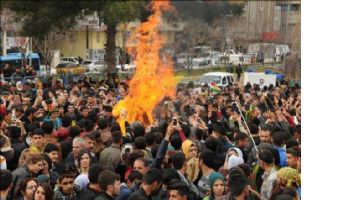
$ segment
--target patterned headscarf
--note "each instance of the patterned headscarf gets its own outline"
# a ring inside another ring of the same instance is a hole
[[[300,187],[301,185],[301,178],[299,172],[297,170],[290,167],[282,167],[277,173],[277,174],[279,177],[287,182],[287,186],[290,187],[293,183],[297,185],[297,187]]]

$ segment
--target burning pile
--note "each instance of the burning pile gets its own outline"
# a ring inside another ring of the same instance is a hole
[[[168,96],[174,98],[176,91],[176,83],[173,72],[173,63],[171,58],[167,58],[163,63],[160,56],[160,51],[164,42],[158,30],[158,25],[160,24],[163,11],[173,11],[169,1],[154,1],[150,4],[153,14],[148,19],[148,21],[141,24],[130,37],[128,42],[134,42],[138,43],[135,52],[128,52],[136,58],[136,71],[134,77],[129,82],[129,88],[128,95],[116,105],[113,110],[113,114],[117,119],[122,129],[124,129],[124,122],[127,121],[130,123],[134,121],[139,121],[146,126],[152,124],[154,120],[153,111],[155,107],[164,97]]]

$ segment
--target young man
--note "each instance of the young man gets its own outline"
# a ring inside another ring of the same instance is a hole
[[[121,185],[121,189],[120,194],[116,200],[127,200],[133,192],[139,189],[140,184],[142,180],[142,175],[139,171],[135,170],[133,171],[132,171],[128,177],[127,182],[127,184],[123,184]]]
[[[261,199],[264,200],[269,200],[271,196],[273,187],[274,187],[274,184],[277,180],[277,171],[274,165],[274,158],[273,153],[269,150],[264,148],[262,152],[261,150],[258,155],[259,159],[260,166],[264,171],[264,173],[262,177],[263,178],[263,182],[260,191]]]
[[[10,171],[5,169],[0,169],[0,200],[6,200],[9,192],[11,191],[12,185],[12,179],[13,179],[12,175]]]
[[[143,176],[143,181],[140,188],[131,195],[128,200],[135,200],[135,199],[143,197],[144,199],[149,200],[158,195],[161,189],[163,182],[163,177],[159,170],[152,168],[154,169],[149,170],[146,175]]]
[[[19,166],[22,166],[25,162],[27,158],[30,154],[39,154],[43,152],[44,142],[44,132],[42,128],[37,128],[33,130],[31,136],[30,135],[31,141],[31,143],[30,147],[24,150],[23,151],[19,159]]]
[[[106,170],[101,173],[100,173],[98,181],[100,188],[102,191],[101,195],[94,200],[114,200],[119,194],[121,185],[120,184],[120,176],[112,171]]]
[[[287,164],[288,166],[297,170],[300,171],[301,165],[301,149],[298,147],[292,147],[294,148],[287,149]]]
[[[72,174],[67,172],[64,172],[64,173],[60,175],[57,181],[58,183],[59,190],[58,190],[54,193],[53,200],[76,200],[78,195],[79,188],[78,187],[74,187],[74,177],[76,177]]]
[[[234,200],[246,200],[249,195],[249,188],[247,183],[247,179],[243,171],[238,167],[234,168],[232,168],[229,174],[229,181],[230,195],[229,199]]]
[[[182,182],[174,182],[168,186],[169,196],[169,200],[188,200],[189,187],[184,183]]]
[[[122,136],[121,132],[117,131],[114,131],[112,134],[112,142],[111,146],[106,148],[101,152],[99,160],[100,165],[104,165],[109,167],[113,170],[116,170],[121,161],[121,150],[120,150],[122,142]]]
[[[202,151],[199,157],[199,166],[202,172],[202,176],[198,182],[199,197],[202,198],[204,198],[205,197],[207,192],[210,188],[209,181],[209,177],[211,173],[215,172],[214,167],[214,160],[216,156],[216,154],[212,151],[208,149]]]
[[[284,132],[280,131],[277,131],[272,134],[272,140],[274,145],[277,149],[279,153],[280,159],[280,167],[286,167],[287,165],[287,155],[285,149],[283,147],[285,143],[285,139],[286,135]]]
[[[41,154],[31,154],[27,159],[25,165],[19,168],[12,172],[13,178],[14,188],[14,192],[17,188],[20,182],[27,178],[36,177],[39,172],[40,172],[42,168],[43,158]]]

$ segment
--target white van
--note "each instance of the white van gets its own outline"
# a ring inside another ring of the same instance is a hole
[[[202,85],[205,84],[211,84],[212,82],[216,83],[217,86],[225,87],[229,85],[234,83],[234,76],[232,73],[222,72],[210,72],[201,76],[198,81],[198,84]]]

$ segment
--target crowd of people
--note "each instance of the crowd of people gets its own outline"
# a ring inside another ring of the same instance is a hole
[[[36,79],[24,82],[2,83],[1,90],[0,127],[1,131],[0,142],[0,184],[1,200],[9,199],[30,200],[137,200],[212,200],[216,199],[237,200],[251,199],[272,200],[295,200],[301,198],[301,89],[299,85],[289,87],[286,81],[279,82],[275,86],[243,85],[239,81],[215,93],[211,92],[207,85],[178,84],[175,98],[165,98],[159,103],[154,111],[155,121],[148,127],[137,121],[125,123],[125,127],[121,127],[112,114],[113,106],[128,94],[129,88],[126,81],[119,82],[116,88],[104,81],[96,81],[86,78],[66,85],[60,80],[50,79],[46,80]]]

